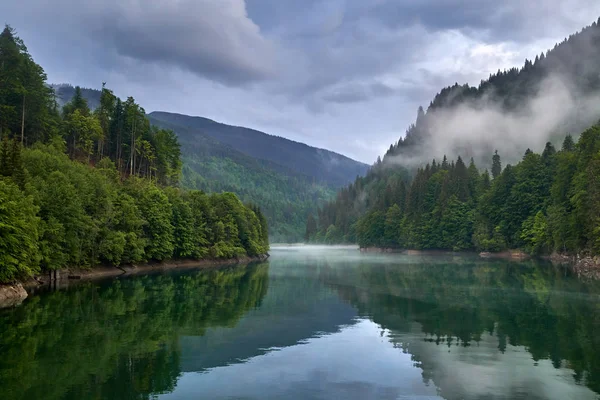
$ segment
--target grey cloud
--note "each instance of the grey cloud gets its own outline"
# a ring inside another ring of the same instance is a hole
[[[555,36],[558,32],[571,33],[574,21],[579,21],[583,17],[582,10],[588,13],[593,10],[598,12],[599,8],[596,0],[572,0],[568,1],[556,0],[506,0],[502,1],[492,0],[381,0],[373,3],[365,2],[363,7],[358,9],[361,15],[367,15],[392,27],[420,24],[430,31],[438,31],[454,29],[473,33],[477,31],[491,41],[511,40],[521,42],[536,37]]]
[[[72,36],[86,36],[92,43],[89,47],[99,47],[94,50],[109,56],[120,56],[139,61],[187,70],[199,76],[228,85],[239,85],[271,78],[276,75],[275,56],[276,49],[274,43],[263,35],[259,27],[248,17],[244,0],[146,0],[142,2],[135,0],[89,0],[82,3],[71,0],[58,0],[51,4],[42,0],[29,0],[30,7],[21,11],[27,13],[43,14],[57,21],[64,19],[69,21]]]
[[[395,89],[381,82],[375,82],[367,84],[352,84],[344,85],[329,92],[324,94],[322,98],[325,102],[340,103],[339,104],[364,102],[377,97],[385,97],[393,95],[396,91]]]

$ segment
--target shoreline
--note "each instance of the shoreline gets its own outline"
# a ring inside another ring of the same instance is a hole
[[[266,261],[270,255],[266,254],[260,256],[229,259],[181,260],[173,260],[161,262],[129,265],[116,267],[116,266],[103,265],[89,269],[77,268],[67,268],[32,277],[26,280],[10,284],[0,284],[0,309],[18,306],[30,295],[34,294],[39,290],[45,290],[49,288],[64,288],[82,281],[86,282],[119,277],[142,275],[173,270],[197,270],[237,265],[244,265],[256,262]]]
[[[556,264],[569,265],[579,276],[600,279],[600,255],[593,256],[569,255],[555,253],[548,255],[531,255],[519,249],[511,249],[498,252],[455,251],[445,250],[425,250],[367,247],[359,249],[361,253],[376,253],[397,254],[417,256],[470,255],[477,255],[481,258],[486,259],[500,259],[512,261],[523,261],[531,259],[537,259],[546,260]]]

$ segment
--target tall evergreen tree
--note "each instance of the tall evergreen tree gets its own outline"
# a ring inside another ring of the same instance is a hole
[[[491,171],[493,179],[496,179],[500,174],[502,170],[501,161],[500,157],[497,150],[496,150],[492,158],[492,166]]]

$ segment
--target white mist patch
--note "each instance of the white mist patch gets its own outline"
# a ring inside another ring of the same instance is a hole
[[[478,101],[460,105],[451,109],[440,109],[427,113],[427,127],[431,134],[418,149],[410,153],[386,158],[386,162],[410,167],[420,165],[435,158],[439,160],[446,154],[451,160],[459,156],[467,160],[472,157],[477,161],[490,160],[494,150],[498,150],[503,160],[503,164],[519,161],[526,149],[540,152],[548,141],[560,144],[559,140],[568,134],[576,134],[595,122],[600,115],[600,95],[584,95],[572,89],[575,85],[554,74],[543,81],[537,94],[517,111],[505,112],[497,101],[492,100],[493,94],[484,97]]]

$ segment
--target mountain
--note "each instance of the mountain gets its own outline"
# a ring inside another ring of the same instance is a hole
[[[304,238],[306,215],[317,213],[318,208],[334,197],[336,189],[351,182],[358,176],[365,174],[369,166],[339,154],[247,128],[225,125],[206,118],[161,112],[152,112],[146,116],[152,125],[173,131],[182,145],[182,184],[185,188],[202,190],[209,193],[234,192],[245,202],[259,205],[269,223],[271,242],[298,242]],[[71,100],[76,90],[69,84],[49,85],[54,89],[57,103],[62,106]],[[93,89],[81,89],[81,93],[92,110],[99,106],[101,91]]]
[[[570,36],[550,50],[535,56],[535,60],[525,60],[524,67],[495,72],[477,86],[455,84],[442,89],[431,102],[426,111],[420,106],[416,121],[396,143],[392,144],[384,158],[391,163],[412,167],[445,155],[455,158],[460,155],[465,159],[472,157],[479,163],[488,162],[491,153],[496,149],[510,162],[518,161],[520,154],[528,148],[541,150],[548,140],[558,145],[566,133],[577,134],[599,120],[600,114],[600,20]]]
[[[308,145],[248,128],[227,125],[205,118],[162,112],[151,112],[150,117],[155,121],[159,121],[186,128],[188,134],[194,134],[201,133],[211,137],[251,157],[272,162],[312,178],[316,181],[339,187],[349,183],[359,176],[363,175],[368,169],[367,165],[330,151],[309,146]]]
[[[333,186],[317,182],[312,178],[271,161],[254,158],[218,141],[212,137],[189,128],[157,120],[152,113],[148,118],[153,125],[172,130],[177,134],[182,147],[183,170],[182,185],[187,188],[201,190],[211,193],[219,193],[224,191],[236,193],[244,202],[259,204],[269,223],[271,241],[276,242],[294,242],[301,241],[304,235],[304,222],[308,214],[316,212],[318,206],[333,198],[336,190]]]
[[[307,220],[307,232],[311,242],[358,242],[361,247],[381,247],[454,250],[499,251],[518,248],[532,254],[569,253],[600,253],[600,222],[598,218],[600,199],[600,124],[594,125],[600,118],[600,20],[558,44],[551,50],[525,62],[524,66],[492,74],[477,87],[456,84],[441,90],[426,110],[419,108],[416,121],[365,176],[339,191],[335,200],[325,205],[318,213],[318,222],[311,215]],[[581,132],[578,139],[568,134]],[[491,167],[492,177],[485,169]]]

